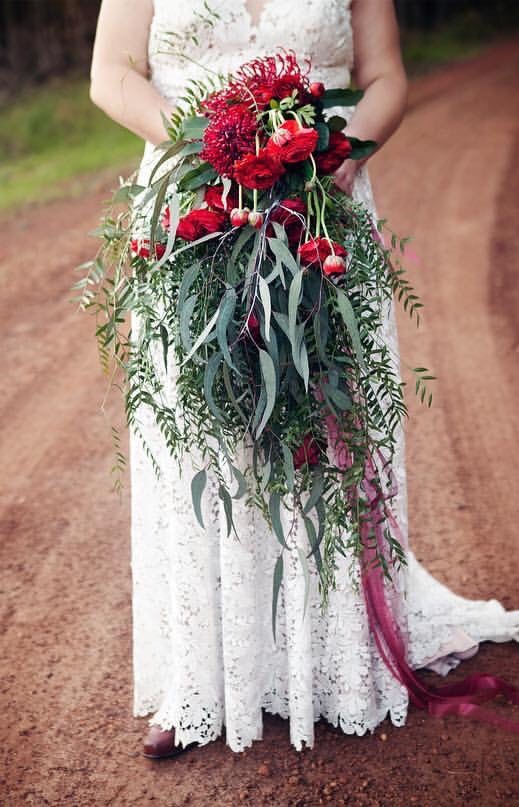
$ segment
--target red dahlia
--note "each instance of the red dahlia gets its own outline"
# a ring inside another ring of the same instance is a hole
[[[200,158],[210,163],[220,176],[233,177],[233,165],[236,160],[255,149],[255,138],[257,127],[255,116],[250,110],[246,104],[234,104],[211,115],[210,121],[205,130],[203,136],[204,147],[200,153]]]

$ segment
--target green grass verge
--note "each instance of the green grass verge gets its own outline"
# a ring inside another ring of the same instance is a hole
[[[80,177],[86,177],[108,167],[113,167],[114,173],[119,169],[130,168],[137,164],[143,147],[141,140],[113,122],[92,104],[89,98],[87,81],[69,79],[31,90],[0,109],[0,210],[5,211],[15,208],[21,204],[67,195]]]

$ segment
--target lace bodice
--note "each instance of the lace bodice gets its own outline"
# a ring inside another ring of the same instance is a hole
[[[204,67],[226,73],[252,58],[274,52],[278,47],[293,48],[299,59],[309,58],[313,65],[312,76],[330,86],[348,86],[353,62],[353,41],[350,17],[350,0],[265,0],[259,20],[253,21],[246,0],[209,0],[209,12],[203,0],[154,0],[155,10],[150,32],[149,55],[152,82],[168,100],[174,102],[184,87],[187,76],[195,78],[204,74]],[[286,20],[290,20],[290,32],[287,31]]]

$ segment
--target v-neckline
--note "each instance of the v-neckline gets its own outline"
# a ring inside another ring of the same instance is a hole
[[[244,9],[248,22],[249,28],[252,30],[259,30],[268,7],[270,4],[270,0],[264,0],[257,21],[255,21],[251,13],[249,5],[248,0],[243,0],[243,5]]]

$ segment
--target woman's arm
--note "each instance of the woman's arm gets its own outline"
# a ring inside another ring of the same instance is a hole
[[[393,0],[352,0],[352,22],[355,58],[354,75],[356,85],[364,91],[364,97],[357,107],[344,133],[357,138],[375,140],[379,147],[385,143],[401,122],[407,101],[407,80],[401,57],[399,34]],[[335,173],[336,184],[349,194],[360,162],[346,160]]]
[[[103,0],[99,16],[92,60],[90,95],[92,101],[117,122],[144,139],[156,145],[167,139],[161,112],[169,118],[174,107],[163,98],[148,80],[148,69],[147,52],[149,32],[153,11],[153,0]]]

